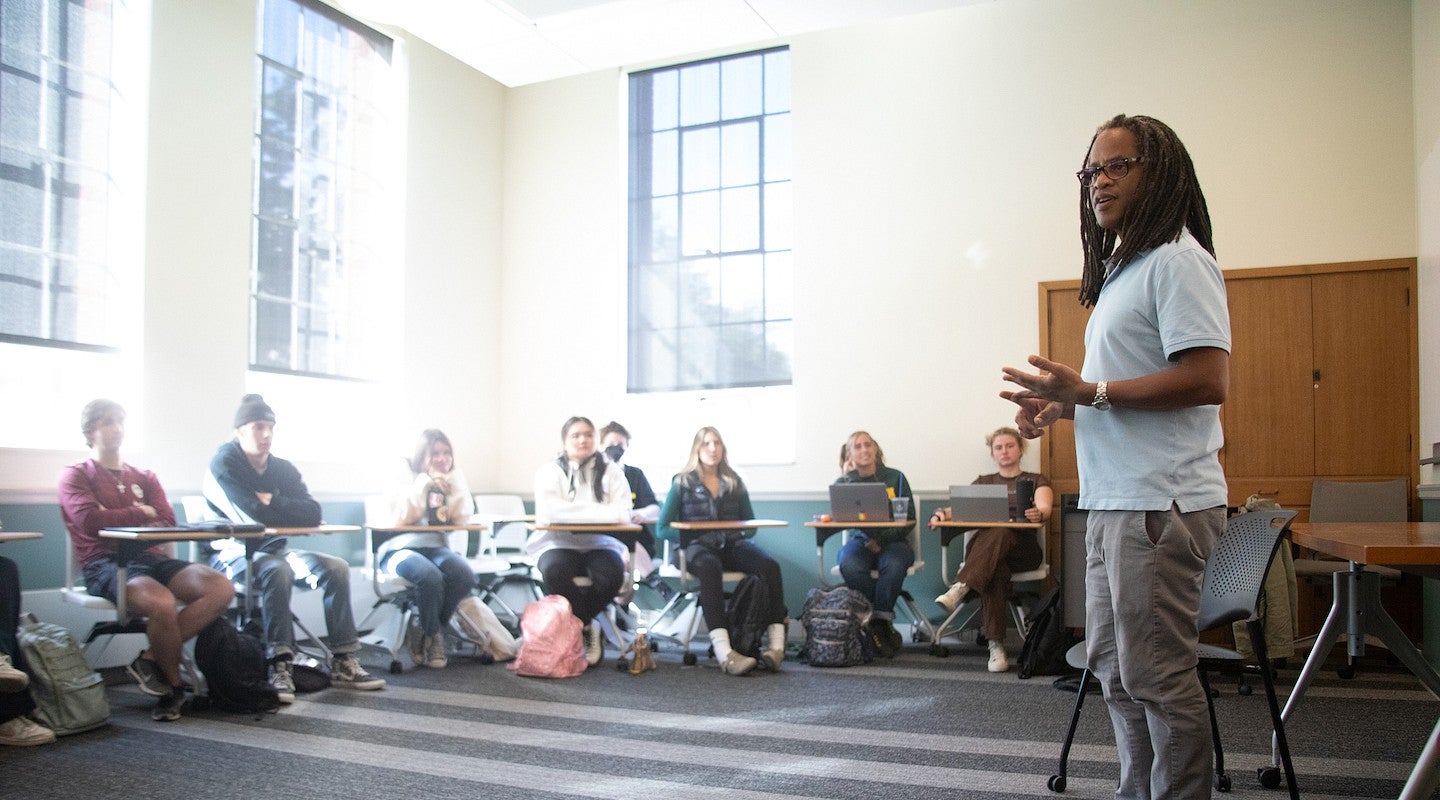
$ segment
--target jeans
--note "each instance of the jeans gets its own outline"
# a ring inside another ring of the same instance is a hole
[[[1204,800],[1211,798],[1210,769],[1213,757],[1206,698],[1196,672],[1201,581],[1208,556],[1225,523],[1223,507],[1182,514],[1173,506],[1168,512],[1089,511],[1086,540],[1087,659],[1102,688],[1114,727],[1120,759],[1120,780],[1115,797],[1130,800]]]
[[[383,567],[414,585],[417,597],[418,613],[422,634],[428,637],[439,633],[448,622],[462,599],[471,592],[475,584],[475,575],[464,558],[446,547],[416,547],[397,550],[385,555]]]
[[[852,536],[841,548],[838,558],[839,567],[846,586],[865,595],[872,603],[875,617],[893,620],[895,604],[900,594],[908,568],[915,562],[915,554],[908,541],[902,539],[891,542],[879,553],[872,553],[867,546],[868,536]],[[871,576],[872,569],[878,572],[878,579]]]
[[[293,620],[290,603],[292,587],[319,588],[323,591],[324,612],[330,649],[335,653],[353,653],[360,649],[350,596],[350,571],[348,561],[327,554],[286,549],[277,554],[260,551],[254,554],[254,570],[258,578],[257,585],[248,586],[252,599],[258,591],[263,628],[263,637],[270,659],[293,655],[295,647]],[[246,582],[247,573],[243,556],[215,566],[236,582]]]

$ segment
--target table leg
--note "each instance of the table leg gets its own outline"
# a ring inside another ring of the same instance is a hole
[[[1380,575],[1372,572],[1352,573],[1358,580],[1358,587],[1352,596],[1352,605],[1357,605],[1359,616],[1351,619],[1352,630],[1351,634],[1352,654],[1357,639],[1363,654],[1364,635],[1368,632],[1377,635],[1388,650],[1400,660],[1436,697],[1440,699],[1440,677],[1380,603]],[[1353,597],[1358,596],[1359,602],[1355,603]]]
[[[121,539],[117,541],[116,558],[117,567],[116,578],[116,598],[117,620],[122,624],[128,622],[129,618],[126,600],[126,587],[128,579],[128,563],[145,550],[144,543],[138,541]]]
[[[1399,800],[1424,800],[1432,797],[1436,789],[1440,787],[1440,722],[1437,722],[1427,743],[1423,750],[1404,788],[1399,796]]]
[[[1348,573],[1338,572],[1333,575],[1333,593],[1332,606],[1309,654],[1281,713],[1282,722],[1288,721],[1304,693],[1334,646],[1343,609],[1349,609],[1350,581]],[[1272,766],[1279,766],[1277,738],[1272,732]]]

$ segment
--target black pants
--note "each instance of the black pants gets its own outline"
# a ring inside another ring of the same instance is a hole
[[[556,549],[544,552],[536,562],[549,593],[563,596],[570,602],[572,613],[586,625],[609,605],[621,587],[625,574],[623,561],[617,553],[607,549],[584,550]],[[593,585],[577,586],[573,579],[580,576],[588,577]]]
[[[695,544],[686,549],[687,570],[699,580],[699,601],[707,627],[710,631],[728,629],[729,620],[725,610],[723,587],[723,572],[727,570],[756,575],[764,582],[769,590],[771,607],[767,616],[767,624],[783,623],[786,614],[780,564],[749,540],[740,539],[727,542],[723,547],[713,549],[704,545]]]
[[[16,668],[28,672],[28,668],[21,652],[16,638],[21,602],[21,597],[18,568],[13,560],[0,556],[0,651],[7,655]],[[6,722],[32,711],[35,706],[28,689],[14,693],[0,693],[0,723]]]

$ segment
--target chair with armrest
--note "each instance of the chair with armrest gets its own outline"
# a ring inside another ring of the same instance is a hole
[[[1262,622],[1256,613],[1259,595],[1276,550],[1282,543],[1296,512],[1284,510],[1266,510],[1240,514],[1230,518],[1210,554],[1203,575],[1197,627],[1201,632],[1229,626],[1235,621],[1247,621],[1257,663],[1248,666],[1236,650],[1200,643],[1198,650],[1197,674],[1207,697],[1215,757],[1215,788],[1227,793],[1233,785],[1224,765],[1224,755],[1207,672],[1256,671],[1261,675],[1272,722],[1273,747],[1271,764],[1257,769],[1257,775],[1265,788],[1278,788],[1283,773],[1292,800],[1299,798],[1272,671],[1267,654]],[[1073,712],[1061,753],[1058,772],[1049,778],[1050,791],[1065,792],[1068,757],[1092,673],[1087,665],[1086,643],[1082,641],[1070,648],[1065,657],[1071,666],[1083,670]]]
[[[474,494],[475,511],[472,521],[490,523],[490,530],[468,532],[463,550],[459,546],[458,536],[451,548],[464,554],[477,578],[478,595],[483,602],[498,608],[500,619],[518,634],[520,612],[504,599],[501,590],[508,586],[520,587],[527,602],[543,597],[545,593],[533,560],[525,551],[529,530],[523,499],[517,494]]]
[[[386,650],[390,656],[389,672],[399,674],[404,670],[398,654],[405,645],[406,636],[416,615],[418,599],[413,585],[380,564],[379,551],[385,542],[399,534],[375,530],[395,522],[393,508],[388,497],[376,494],[365,499],[365,522],[366,544],[364,571],[371,579],[375,600],[370,610],[357,627],[362,630],[370,629],[370,623],[383,608],[390,607],[395,610],[395,625],[388,635],[375,628],[364,643]]]
[[[1032,569],[1011,573],[1012,590],[1007,605],[1016,628],[1022,638],[1029,633],[1029,603],[1039,599],[1039,589],[1023,590],[1022,585],[1033,587],[1046,579],[1050,572],[1045,527],[1041,526],[1031,531],[1021,529],[1022,536],[1029,533],[1036,537],[1042,556],[1040,564]],[[949,649],[941,643],[943,637],[953,635],[958,638],[977,618],[981,609],[979,600],[973,596],[959,605],[937,626],[932,629],[930,655],[942,657],[949,656]],[[958,529],[942,529],[942,571],[948,586],[965,563],[952,571],[948,565],[948,547]],[[963,543],[966,550],[979,529],[963,530]],[[977,643],[982,643],[983,634],[977,629]]]
[[[928,641],[937,642],[936,629],[927,616],[919,607],[910,591],[902,589],[900,596],[900,604],[905,610],[911,621],[911,638],[912,642]],[[907,569],[906,578],[912,577],[925,567],[921,546],[921,526],[918,522],[911,527],[907,538],[915,555],[915,560]],[[838,576],[842,573],[837,563],[830,568],[831,575]],[[879,576],[878,570],[871,570],[871,577],[876,580]]]
[[[1404,478],[1385,481],[1339,481],[1317,478],[1313,482],[1309,518],[1310,522],[1404,522],[1408,516],[1408,481]],[[1349,569],[1348,562],[1314,554],[1293,559],[1297,582],[1303,580],[1318,584],[1333,584],[1334,576]],[[1380,575],[1382,582],[1395,583],[1402,573],[1389,567],[1366,565],[1363,570]],[[1298,638],[1294,643],[1297,651],[1318,645],[1315,635]],[[1347,656],[1347,665],[1337,670],[1341,678],[1354,677],[1354,659]],[[1378,637],[1366,636],[1367,644],[1384,646]]]
[[[253,608],[244,606],[250,601],[245,576],[238,573],[232,564],[223,563],[218,557],[219,553],[206,541],[191,542],[190,560],[208,564],[232,579],[236,597],[232,613],[237,624],[243,623]],[[313,634],[297,615],[292,613],[292,624],[303,636],[296,636],[297,648],[308,650],[308,655],[327,665],[332,661],[333,654],[321,638]],[[211,522],[224,519],[212,509],[207,499],[202,495],[186,495],[179,498],[185,523]],[[309,572],[309,567],[297,558],[291,558],[290,562],[295,575],[295,586],[306,589],[315,589],[314,579]]]

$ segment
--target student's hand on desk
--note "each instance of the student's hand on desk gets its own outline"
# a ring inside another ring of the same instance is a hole
[[[1044,514],[1036,507],[1032,507],[1025,510],[1024,515],[1027,521],[1035,523],[1041,523],[1045,521]]]
[[[929,527],[933,529],[937,524],[951,519],[951,510],[947,507],[942,506],[935,511],[930,520]]]

